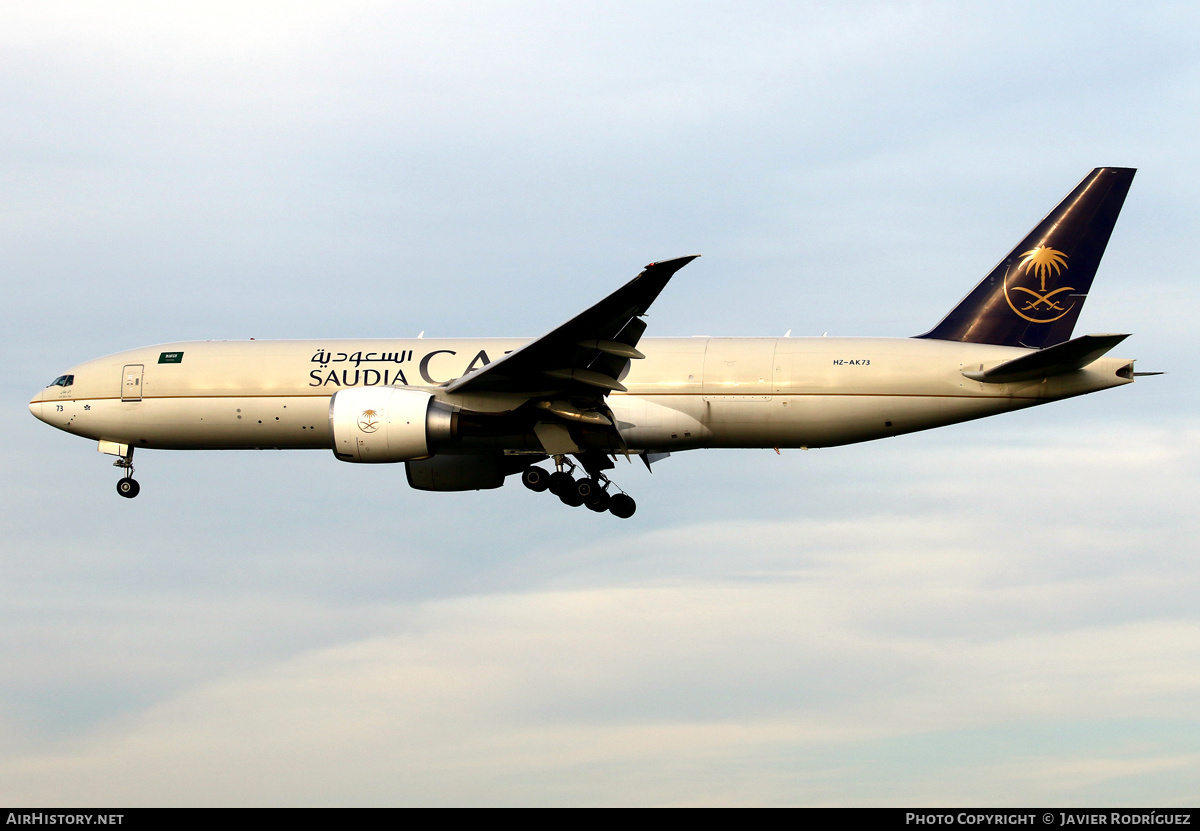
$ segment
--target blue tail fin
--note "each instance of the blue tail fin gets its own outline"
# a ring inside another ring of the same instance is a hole
[[[1135,173],[1132,168],[1097,168],[1085,177],[934,329],[918,337],[935,339],[1042,348],[1069,340]]]

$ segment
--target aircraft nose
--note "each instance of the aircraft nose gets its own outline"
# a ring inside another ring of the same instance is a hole
[[[42,414],[42,401],[39,395],[32,399],[29,404],[29,408],[34,417],[44,421]]]

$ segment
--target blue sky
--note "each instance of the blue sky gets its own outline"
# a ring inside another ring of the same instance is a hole
[[[0,627],[0,802],[63,805],[521,804],[1194,805],[1200,795],[1200,573],[1194,505],[1200,456],[1193,385],[1198,154],[1197,13],[1187,4],[634,4],[210,3],[199,6],[49,4],[0,6],[0,168],[7,400],[0,413],[10,441],[0,511],[4,532]],[[810,452],[699,451],[616,474],[640,505],[630,522],[570,509],[521,489],[437,495],[409,491],[400,468],[356,468],[322,453],[145,453],[137,458],[141,497],[121,501],[108,456],[29,417],[28,397],[75,362],[166,340],[217,338],[539,335],[661,258],[702,252],[653,306],[647,335],[908,335],[929,329],[1086,171],[1101,164],[1140,168],[1077,331],[1135,333],[1117,352],[1169,375],[1046,408],[876,443]]]

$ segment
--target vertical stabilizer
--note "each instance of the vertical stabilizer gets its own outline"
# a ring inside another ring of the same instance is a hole
[[[917,337],[946,340],[1041,348],[1069,340],[1131,183],[1136,170],[1110,167],[1093,169],[933,330]]]

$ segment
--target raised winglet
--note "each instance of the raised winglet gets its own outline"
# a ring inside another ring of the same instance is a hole
[[[447,392],[492,392],[546,394],[547,376],[563,382],[552,394],[568,388],[600,395],[625,389],[616,379],[626,362],[642,355],[635,347],[645,326],[641,318],[674,274],[700,255],[691,255],[647,265],[639,275],[591,307],[549,333],[498,359],[485,367],[451,382],[445,388]]]

